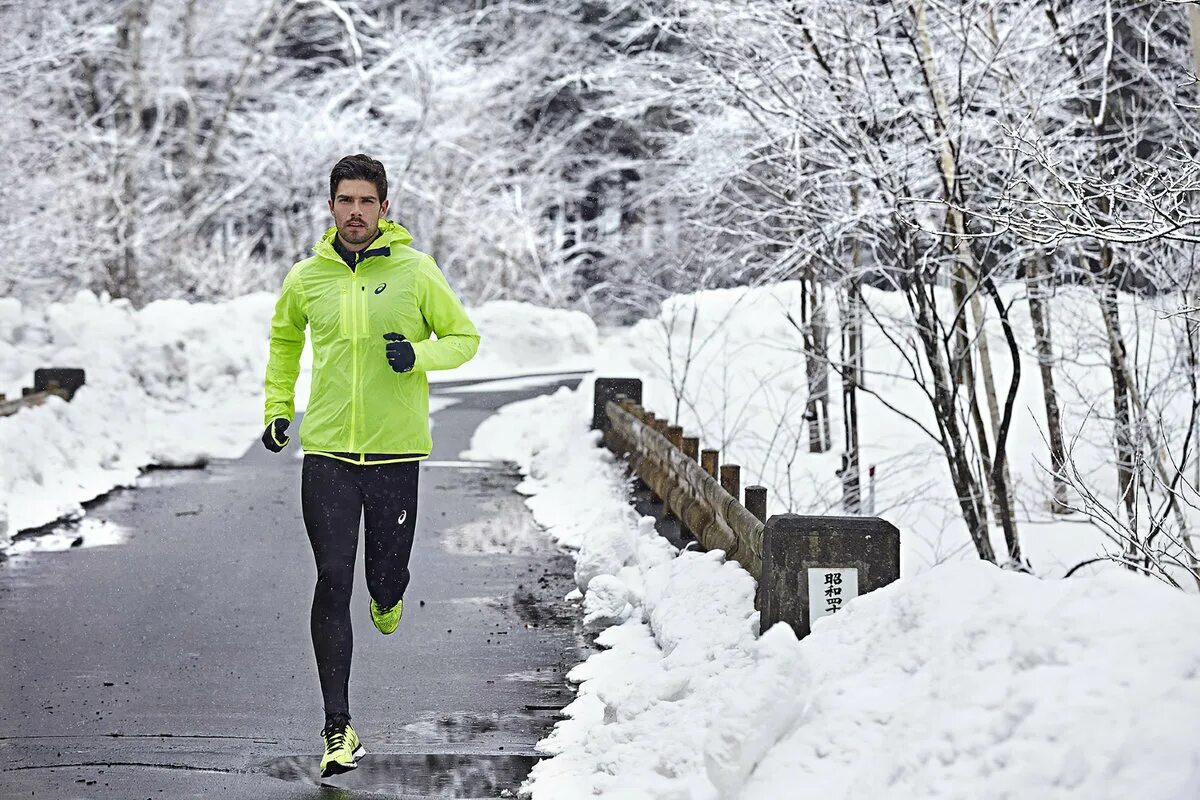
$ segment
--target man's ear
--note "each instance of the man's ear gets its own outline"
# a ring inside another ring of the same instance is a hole
[[[380,206],[380,217],[386,216],[389,208],[390,200],[383,200]]]
[[[328,208],[331,215],[333,215],[334,211],[333,212],[334,207],[333,200],[331,199],[327,201]]]

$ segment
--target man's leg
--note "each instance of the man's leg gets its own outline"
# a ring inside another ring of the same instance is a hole
[[[311,613],[311,631],[327,720],[336,715],[348,715],[348,687],[353,645],[352,627],[349,608],[353,585],[358,532],[362,509],[362,497],[354,471],[363,468],[341,463],[325,456],[305,455],[303,464],[301,493],[303,516],[316,561],[317,577]]]
[[[414,538],[417,510],[419,461],[362,467],[365,517],[366,574],[369,592],[381,609],[389,609],[402,599],[410,578],[408,565]]]

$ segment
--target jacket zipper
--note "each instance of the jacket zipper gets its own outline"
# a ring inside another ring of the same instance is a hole
[[[352,342],[352,388],[351,409],[352,413],[351,426],[351,452],[358,452],[359,427],[358,423],[359,411],[359,381],[358,336],[359,330],[357,301],[352,292],[350,300],[352,311],[352,324],[351,328]],[[351,291],[358,287],[357,266],[352,278]]]

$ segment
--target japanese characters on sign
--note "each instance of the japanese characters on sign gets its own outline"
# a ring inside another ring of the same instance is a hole
[[[809,626],[819,618],[838,612],[850,600],[858,596],[858,570],[854,568],[808,568]]]

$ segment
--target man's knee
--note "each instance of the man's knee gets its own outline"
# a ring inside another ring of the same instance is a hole
[[[324,605],[348,605],[353,588],[353,570],[331,569],[319,571],[315,587],[314,602]]]

